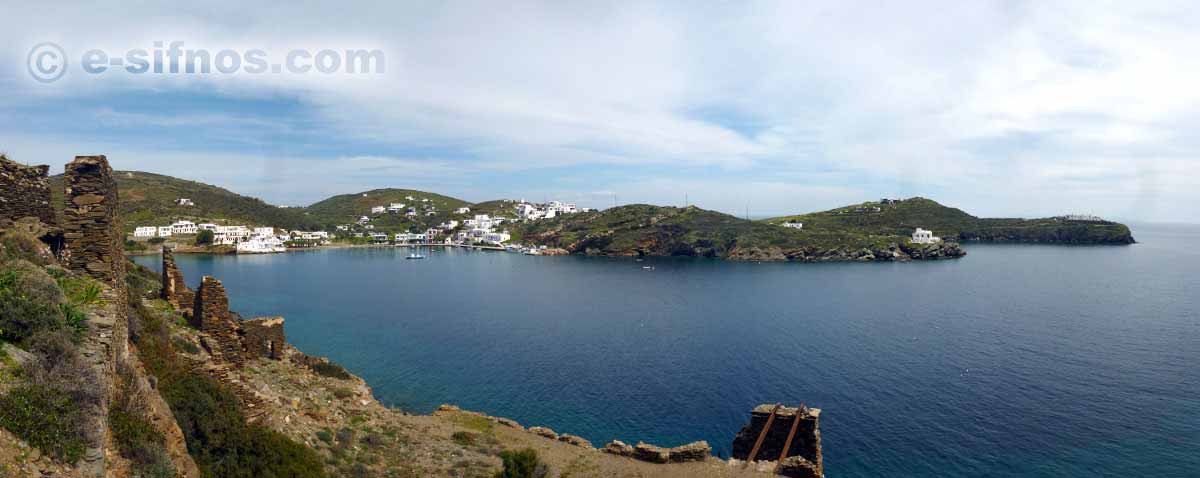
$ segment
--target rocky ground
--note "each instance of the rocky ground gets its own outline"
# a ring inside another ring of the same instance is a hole
[[[332,476],[424,477],[429,476],[464,477],[491,477],[502,468],[498,455],[502,450],[533,448],[548,466],[551,477],[738,477],[772,476],[711,457],[702,462],[655,464],[603,452],[580,438],[566,435],[560,440],[545,437],[549,429],[538,427],[525,428],[513,421],[445,406],[432,415],[413,415],[384,406],[374,398],[368,385],[353,374],[343,378],[324,376],[305,365],[305,355],[289,345],[282,360],[256,359],[232,377],[262,403],[261,423],[317,450],[324,458]],[[197,332],[185,326],[173,325],[172,332],[176,343],[199,344]],[[190,358],[202,364],[207,358],[203,348],[183,345],[178,351],[191,350]]]

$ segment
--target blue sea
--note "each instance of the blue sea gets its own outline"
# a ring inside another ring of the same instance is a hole
[[[427,260],[405,260],[407,249],[342,249],[253,256],[178,255],[176,259],[193,288],[204,274],[222,279],[230,294],[231,307],[245,316],[284,315],[288,340],[307,353],[329,357],[366,379],[384,403],[422,414],[445,402],[579,435],[599,444],[615,439],[671,446],[704,439],[727,458],[733,436],[760,402],[820,407],[827,477],[1197,477],[1200,472],[1200,227],[1147,225],[1133,228],[1139,244],[1124,246],[968,245],[964,259],[937,262],[804,264],[723,262],[714,260],[538,257],[498,252],[431,250]],[[158,271],[158,256],[143,256],[135,260]]]

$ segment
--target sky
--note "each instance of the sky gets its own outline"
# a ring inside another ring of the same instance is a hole
[[[0,151],[23,163],[61,166],[78,154],[106,154],[115,169],[151,171],[206,182],[282,205],[305,205],[332,195],[385,187],[421,189],[477,201],[501,198],[572,201],[590,208],[632,203],[697,206],[742,215],[764,216],[814,211],[881,198],[924,196],[981,216],[1029,217],[1087,212],[1122,221],[1200,222],[1200,10],[1188,2],[1001,1],[966,2],[798,1],[764,2],[299,2],[286,6],[259,6],[246,2],[200,2],[205,5],[4,2],[0,15]],[[155,50],[155,41],[213,52],[263,50],[273,62],[293,51],[380,51],[382,72],[176,73],[85,72],[84,53],[97,49],[117,58],[134,49]],[[29,65],[36,46],[48,41],[60,47],[68,66],[55,82],[36,81]]]

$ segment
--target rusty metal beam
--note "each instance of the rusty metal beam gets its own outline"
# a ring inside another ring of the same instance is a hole
[[[777,412],[781,406],[781,404],[776,404],[770,413],[765,424],[756,441],[747,460],[747,463],[753,463],[756,456],[775,418]]]
[[[807,413],[806,405],[802,404],[797,409],[795,413],[793,422],[776,465],[775,470],[777,471],[781,465],[783,460],[787,457],[787,454],[790,449],[794,436],[797,431],[799,423],[801,419],[801,413]]]

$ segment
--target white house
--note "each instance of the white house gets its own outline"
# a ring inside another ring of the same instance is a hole
[[[409,217],[413,217],[417,216],[417,212],[415,210],[410,208],[406,213],[406,216]]]
[[[927,244],[939,242],[941,241],[940,237],[934,236],[931,230],[925,230],[921,228],[917,228],[915,232],[912,235],[912,240],[911,242],[919,244]]]
[[[500,244],[507,241],[511,238],[510,234],[506,232],[489,232],[483,236],[483,241],[495,244]]]
[[[381,214],[385,212],[387,208],[384,206],[375,206],[371,208],[371,213],[374,214]]]
[[[357,223],[360,225],[370,222],[370,218],[367,216],[362,216],[358,219]]]
[[[799,222],[792,222],[788,221],[790,222],[785,222],[781,224],[784,227],[792,228],[797,229],[802,229],[803,227],[803,223]]]
[[[466,207],[461,207],[453,211],[457,214],[466,214],[470,212],[470,208]]]
[[[254,227],[253,230],[253,234],[257,236],[274,236],[275,232],[274,227]]]
[[[286,248],[281,240],[275,237],[256,237],[237,243],[236,249],[238,253],[268,253],[285,252]]]
[[[215,232],[217,231],[218,226],[214,224],[210,223],[202,223],[197,226],[198,231],[201,230],[207,230]]]
[[[445,230],[451,230],[455,228],[459,225],[459,222],[455,220],[450,220],[443,223],[438,226],[438,227]]]
[[[172,234],[172,230],[171,226],[158,226],[157,229],[157,237],[170,237]]]
[[[173,235],[188,234],[194,234],[197,232],[197,228],[196,224],[190,221],[181,220],[174,223],[170,226]]]
[[[405,204],[401,203],[392,203],[387,207],[387,211],[391,213],[399,213],[405,208]]]
[[[176,200],[175,199],[175,204],[182,206],[194,206],[194,202],[190,199],[184,198],[180,198]]]
[[[153,226],[144,226],[142,227],[136,227],[133,234],[134,238],[150,238],[154,237],[157,233],[157,228]]]

